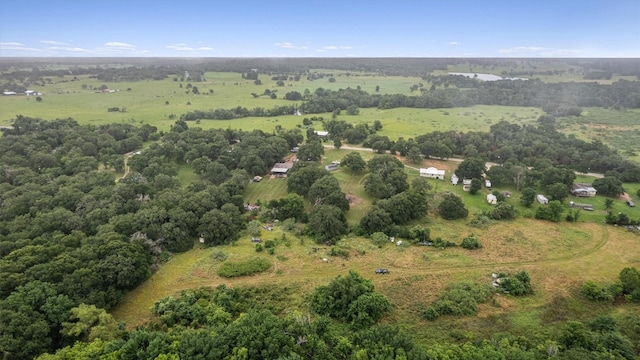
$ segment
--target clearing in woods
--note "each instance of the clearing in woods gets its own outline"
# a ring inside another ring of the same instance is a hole
[[[423,323],[411,311],[418,305],[431,303],[448,283],[459,281],[489,282],[492,272],[527,270],[530,274],[537,294],[527,301],[509,298],[500,299],[498,307],[482,308],[478,319],[455,320],[471,323],[491,314],[513,314],[519,311],[529,311],[550,301],[556,297],[571,294],[586,280],[593,279],[612,281],[624,266],[639,266],[640,239],[621,229],[592,223],[558,224],[529,219],[495,224],[485,229],[471,228],[462,223],[441,224],[435,219],[431,237],[440,236],[459,243],[462,238],[473,232],[481,241],[483,248],[473,251],[457,248],[440,249],[404,244],[400,246],[390,243],[379,249],[363,237],[347,237],[338,246],[349,250],[350,258],[330,257],[330,248],[285,232],[278,226],[272,231],[262,231],[262,240],[274,239],[278,243],[275,255],[257,254],[249,236],[245,236],[232,245],[204,248],[198,247],[186,253],[176,255],[148,280],[128,294],[112,312],[118,321],[123,321],[131,328],[146,322],[150,316],[149,308],[162,297],[178,294],[181,290],[221,285],[240,286],[273,284],[296,288],[298,296],[295,306],[305,306],[305,296],[315,288],[352,269],[373,280],[377,289],[386,295],[396,307],[388,321],[406,322],[413,328]],[[219,263],[212,258],[213,252],[224,252],[228,257],[227,261],[240,260],[255,256],[263,256],[273,263],[267,272],[251,276],[231,279],[221,278],[216,273]],[[388,268],[391,274],[376,277],[372,272],[377,268]]]

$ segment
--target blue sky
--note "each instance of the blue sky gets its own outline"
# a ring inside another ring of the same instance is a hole
[[[67,56],[98,57],[141,56],[168,57],[640,57],[640,0],[513,0],[509,1],[475,0],[397,0],[393,1],[317,0],[198,0],[167,1],[127,0],[40,0],[20,1],[2,0],[0,4],[0,57],[27,56]]]

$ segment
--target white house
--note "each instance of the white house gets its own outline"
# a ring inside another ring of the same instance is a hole
[[[440,170],[433,167],[428,167],[430,168],[422,168],[418,171],[420,171],[420,176],[423,177],[438,179],[443,180],[445,174],[445,170]]]
[[[537,201],[541,204],[548,204],[549,202],[547,198],[543,195],[539,194],[536,197]]]
[[[17,95],[17,93],[12,91],[6,91],[2,93],[4,94],[2,95],[8,96]]]
[[[576,196],[579,197],[592,197],[596,196],[597,190],[590,185],[588,184],[573,184],[571,189],[571,193]]]
[[[486,197],[488,203],[491,204],[497,204],[497,198],[496,196],[492,194],[488,194]]]
[[[470,189],[472,181],[471,179],[463,179],[463,191],[470,191]]]
[[[327,131],[314,131],[315,134],[320,137],[327,137],[329,134],[329,132]]]
[[[457,185],[459,180],[459,179],[454,173],[451,177],[451,181],[452,185]]]

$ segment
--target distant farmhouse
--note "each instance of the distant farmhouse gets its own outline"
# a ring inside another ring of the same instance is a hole
[[[497,198],[496,196],[492,194],[488,194],[486,197],[489,204],[497,204]]]
[[[596,196],[597,190],[590,185],[588,184],[582,184],[578,183],[572,185],[571,192],[574,195],[578,197],[592,197]]]
[[[420,171],[420,176],[430,178],[442,180],[444,179],[445,171],[446,170],[440,170],[433,167],[428,167],[430,168],[422,168],[418,171]]]
[[[329,132],[325,131],[314,131],[315,134],[320,137],[327,137],[329,136]]]

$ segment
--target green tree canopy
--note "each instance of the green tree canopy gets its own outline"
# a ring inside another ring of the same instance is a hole
[[[315,237],[318,242],[335,242],[341,236],[348,232],[348,227],[344,213],[341,209],[331,205],[322,205],[314,207],[309,216],[308,230],[311,235]]]
[[[457,176],[461,179],[471,179],[475,178],[480,179],[482,178],[486,170],[485,161],[479,158],[467,158],[460,163],[455,171],[456,176]]]
[[[468,216],[468,211],[465,207],[463,202],[461,198],[456,195],[452,194],[444,194],[443,198],[438,207],[440,216],[447,220],[452,220],[457,219],[464,218]]]
[[[625,192],[625,191],[622,185],[622,181],[617,177],[610,176],[606,176],[603,178],[595,179],[592,185],[597,191],[599,195],[601,195],[613,197],[617,197]]]

